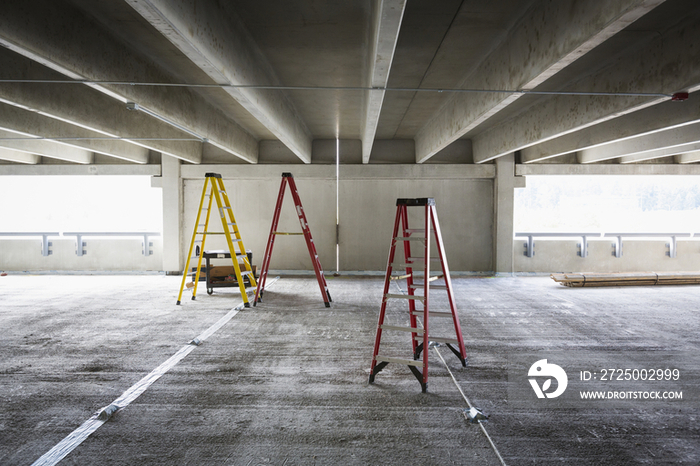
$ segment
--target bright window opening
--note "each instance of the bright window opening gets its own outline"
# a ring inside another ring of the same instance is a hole
[[[516,190],[514,228],[516,232],[545,232],[660,233],[700,233],[700,177],[692,176],[527,176],[527,188]]]
[[[5,232],[81,231],[86,232],[136,232],[141,231],[162,232],[162,196],[161,189],[151,187],[149,176],[101,176],[8,176],[0,177],[3,199],[0,203],[0,231]]]

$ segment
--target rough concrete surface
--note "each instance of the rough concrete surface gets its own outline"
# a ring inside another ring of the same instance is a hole
[[[334,305],[325,309],[315,279],[283,277],[267,289],[264,302],[239,313],[77,447],[59,464],[167,464],[296,465],[463,464],[496,465],[501,463],[478,426],[468,422],[461,413],[467,405],[440,360],[432,352],[428,392],[422,395],[418,382],[404,365],[389,364],[370,386],[367,381],[383,283],[383,278],[339,277],[328,280]],[[555,410],[531,410],[515,407],[507,394],[507,360],[511,355],[548,349],[629,351],[641,348],[693,354],[700,348],[697,309],[700,287],[565,289],[542,277],[482,279],[468,278],[453,279],[469,360],[467,369],[443,347],[439,350],[470,401],[492,416],[484,425],[507,464],[698,464],[700,460],[700,406],[695,398],[671,405],[638,403],[599,411],[584,407]],[[211,297],[201,290],[195,302],[185,295],[182,306],[175,306],[180,278],[160,275],[118,276],[12,275],[0,278],[0,355],[0,465],[26,465],[33,462],[242,301],[233,289],[217,289]],[[382,349],[406,357],[407,335],[384,334]],[[404,301],[389,304],[387,319],[397,324],[405,317]],[[446,301],[433,291],[432,309],[443,307]],[[433,320],[431,326],[436,331],[446,324]]]

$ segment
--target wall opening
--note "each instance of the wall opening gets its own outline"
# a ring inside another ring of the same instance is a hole
[[[614,232],[637,233],[700,233],[700,178],[696,176],[665,176],[661,175],[647,176],[527,176],[527,188],[515,190],[514,228],[516,232],[594,232],[609,233]]]
[[[136,232],[141,231],[162,232],[162,194],[160,189],[151,188],[149,176],[101,176],[5,176],[1,178],[3,200],[0,204],[0,232],[80,231],[93,232]]]

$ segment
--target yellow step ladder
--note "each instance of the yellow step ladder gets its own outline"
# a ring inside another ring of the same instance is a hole
[[[201,246],[197,255],[197,265],[193,291],[192,300],[196,299],[197,286],[199,282],[202,258],[206,240],[208,235],[224,235],[226,239],[236,277],[241,293],[245,307],[250,307],[243,277],[247,277],[253,289],[257,286],[252,268],[245,249],[221,175],[214,173],[206,173],[204,185],[190,245],[180,290],[176,304],[180,305],[190,263],[195,243],[201,241]],[[222,223],[223,232],[212,232],[208,229],[214,198],[216,202],[216,206]],[[206,210],[205,222],[200,225],[201,213]],[[209,197],[206,208],[204,206],[205,198]],[[197,236],[201,236],[201,240],[197,240]]]

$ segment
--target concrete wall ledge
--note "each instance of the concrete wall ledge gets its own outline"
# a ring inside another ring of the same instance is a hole
[[[524,255],[526,240],[516,237],[513,250],[516,273],[592,272],[612,272],[675,271],[700,271],[700,243],[697,239],[677,240],[677,258],[672,258],[667,255],[669,241],[662,238],[655,240],[644,240],[628,239],[623,242],[622,257],[615,257],[612,237],[588,241],[588,256],[583,258],[578,255],[580,239],[560,240],[538,240],[535,245],[535,256],[530,258]]]
[[[150,248],[154,253],[145,257],[142,252],[142,239],[129,238],[125,239],[84,238],[86,255],[80,256],[76,254],[76,238],[58,237],[60,238],[49,238],[51,255],[45,256],[41,255],[41,239],[0,239],[0,270],[7,271],[42,272],[55,272],[59,273],[80,271],[85,272],[143,272],[148,271],[157,272],[162,270],[162,239],[158,237],[149,238],[149,243],[154,243]]]

